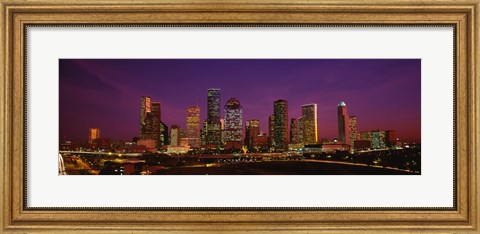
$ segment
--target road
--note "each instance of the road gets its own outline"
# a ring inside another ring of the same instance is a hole
[[[80,158],[75,156],[63,156],[64,160],[65,167],[65,171],[70,175],[78,175],[86,172],[86,173],[94,175],[98,175],[99,172],[97,170],[91,169],[89,165]]]

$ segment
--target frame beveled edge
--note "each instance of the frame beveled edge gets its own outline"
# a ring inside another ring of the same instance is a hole
[[[366,3],[355,5],[335,4],[327,1],[303,2],[289,1],[289,4],[200,4],[176,2],[169,4],[153,4],[149,1],[138,5],[130,5],[115,1],[101,1],[101,4],[118,3],[114,6],[96,5],[89,1],[78,1],[72,4],[55,4],[50,1],[34,1],[23,3],[19,1],[6,1],[1,3],[2,43],[0,64],[4,70],[2,74],[4,83],[0,88],[3,108],[0,112],[2,136],[0,142],[4,150],[3,158],[0,162],[2,186],[1,185],[2,231],[65,231],[72,228],[90,231],[126,230],[131,231],[235,231],[311,231],[334,230],[351,231],[422,230],[431,231],[460,230],[478,232],[478,164],[476,147],[479,142],[477,125],[479,120],[477,114],[479,86],[476,82],[478,62],[478,37],[479,1],[444,1],[437,5],[435,1],[428,1],[422,7],[400,2],[396,5],[380,5],[379,1],[371,0]],[[457,114],[457,136],[458,140],[457,151],[457,191],[458,205],[456,211],[259,211],[205,211],[164,211],[160,212],[130,211],[45,211],[23,210],[23,173],[21,169],[23,164],[23,81],[23,25],[30,23],[115,23],[140,22],[155,21],[161,23],[177,22],[194,23],[242,22],[246,23],[261,22],[285,23],[294,21],[334,23],[356,22],[361,23],[376,22],[380,24],[451,23],[456,25],[457,54]],[[341,20],[331,17],[349,14]],[[207,19],[206,15],[215,16]]]

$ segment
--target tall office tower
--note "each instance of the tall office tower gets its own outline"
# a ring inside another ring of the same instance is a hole
[[[288,103],[287,101],[283,99],[279,99],[274,102],[274,137],[275,149],[278,150],[287,150],[288,148],[289,139],[288,122]]]
[[[208,124],[207,127],[206,138],[207,144],[212,145],[218,148],[220,147],[222,139],[221,140],[220,111],[220,89],[210,88],[212,89],[208,89],[207,106],[207,120]]]
[[[170,131],[170,145],[173,146],[179,146],[180,144],[180,130],[179,126],[176,125],[172,125]]]
[[[372,130],[371,133],[371,148],[376,149],[382,149],[386,148],[385,139],[385,131],[376,130]]]
[[[221,145],[225,145],[226,134],[225,129],[225,119],[221,118],[223,119],[220,119],[220,123],[221,139]]]
[[[201,135],[200,136],[200,145],[203,146],[207,145],[207,136],[206,138],[207,132],[208,124],[207,120],[204,120],[203,123],[203,127],[200,131]]]
[[[299,132],[299,143],[304,143],[304,127],[303,118],[301,117],[298,118]]]
[[[188,139],[188,145],[193,148],[197,148],[200,147],[200,107],[198,106],[191,106],[187,108],[186,112],[186,136]]]
[[[142,137],[143,132],[144,134],[144,129],[146,124],[145,120],[146,120],[147,113],[150,113],[151,111],[151,101],[150,97],[146,96],[141,96],[140,111],[140,137]]]
[[[249,149],[252,149],[254,145],[253,144],[254,138],[260,135],[259,120],[255,119],[252,120],[248,120],[246,123],[245,132],[245,146],[246,144]]]
[[[307,105],[302,105],[302,109],[303,131],[303,140],[305,144],[314,144],[318,142],[318,133],[317,108],[317,104],[305,104]]]
[[[353,149],[354,145],[354,144],[357,139],[357,117],[355,116],[350,116],[349,119],[349,125],[350,133],[349,137],[350,139],[350,144],[352,147]]]
[[[224,129],[225,135],[225,144],[235,146],[231,148],[241,148],[242,145],[243,133],[242,107],[239,101],[234,98],[230,98],[224,107],[225,115]]]
[[[395,131],[393,130],[386,130],[385,133],[385,143],[387,147],[391,147],[396,146],[397,141],[395,135]]]
[[[151,105],[151,110],[150,112],[146,112],[145,121],[145,125],[142,133],[141,134],[141,138],[144,139],[151,139],[155,140],[155,145],[157,149],[161,147],[163,144],[161,137],[162,126],[161,125],[161,118],[160,103],[158,102],[152,102]]]
[[[290,125],[290,143],[293,144],[298,144],[299,142],[299,134],[300,136],[299,127],[299,122],[298,118],[291,118]]]
[[[349,119],[347,111],[347,107],[345,103],[343,101],[338,104],[337,108],[338,114],[338,140],[342,142],[343,144],[347,144],[350,145],[350,132]]]
[[[170,144],[169,137],[169,132],[168,127],[164,122],[160,122],[160,144],[158,148],[162,148],[160,147],[164,145],[168,145]]]
[[[95,140],[100,138],[100,129],[98,128],[90,128],[89,131],[89,141],[88,141],[90,145],[93,145]]]
[[[268,124],[269,122],[268,128],[269,126],[268,139],[268,143],[270,147],[273,147],[275,145],[274,140],[274,115],[270,115],[269,117]]]

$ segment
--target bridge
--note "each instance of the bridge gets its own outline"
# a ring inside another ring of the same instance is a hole
[[[64,154],[66,155],[70,154],[81,155],[95,155],[108,156],[127,157],[136,157],[141,156],[141,153],[122,153],[104,152],[99,152],[81,151],[59,151],[60,154]]]

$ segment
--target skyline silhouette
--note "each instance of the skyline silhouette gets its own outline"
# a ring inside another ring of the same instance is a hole
[[[301,108],[303,104],[314,103],[318,104],[318,129],[319,139],[325,138],[332,139],[337,137],[337,105],[341,100],[347,104],[349,115],[356,115],[358,119],[358,131],[367,131],[378,129],[393,129],[401,140],[420,142],[421,130],[421,59],[415,59],[59,59],[60,96],[60,139],[77,140],[86,140],[88,136],[88,129],[93,127],[102,129],[102,136],[118,140],[129,140],[139,135],[140,103],[140,96],[148,96],[161,103],[162,120],[167,126],[177,125],[185,129],[186,115],[186,107],[198,104],[202,123],[206,118],[207,88],[221,88],[221,116],[224,117],[223,107],[228,99],[237,98],[243,107],[243,122],[252,119],[260,119],[260,128],[264,133],[268,133],[268,116],[273,113],[273,102],[278,99],[286,99],[288,103],[288,119],[301,117]]]

